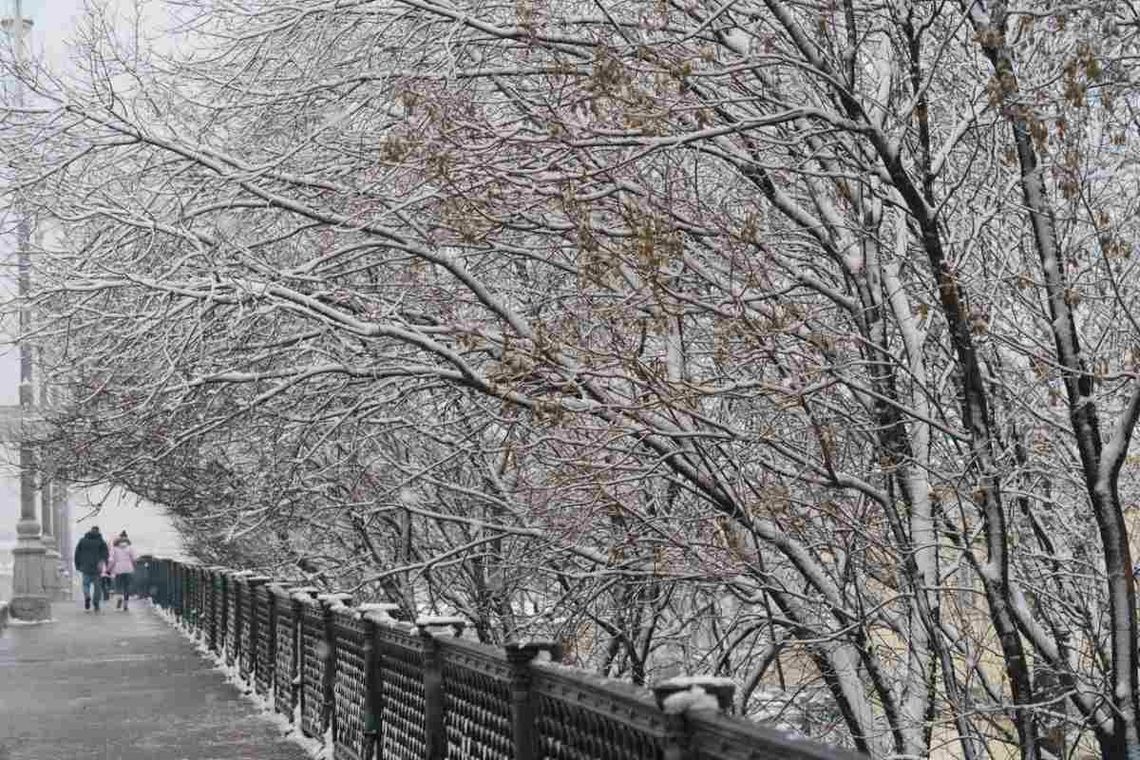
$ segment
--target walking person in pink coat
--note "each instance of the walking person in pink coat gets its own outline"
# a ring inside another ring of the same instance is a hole
[[[108,568],[114,580],[116,587],[121,592],[121,597],[117,602],[116,607],[127,611],[131,586],[136,560],[136,554],[124,529],[115,540],[109,552]]]

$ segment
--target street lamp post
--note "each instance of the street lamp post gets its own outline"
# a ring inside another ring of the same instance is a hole
[[[40,621],[51,619],[51,609],[48,584],[47,552],[42,539],[40,524],[37,520],[35,452],[31,444],[22,441],[19,445],[20,488],[20,518],[17,524],[17,544],[13,551],[13,593],[9,606],[11,615],[15,620]],[[27,302],[31,287],[31,263],[30,259],[31,225],[25,210],[18,208],[17,236],[17,288],[21,302],[19,312],[19,402],[22,422],[32,422],[34,403],[32,349],[27,340],[31,325],[31,312]],[[3,19],[3,25],[10,38],[16,63],[21,64],[25,51],[25,37],[33,22],[24,18],[21,0],[15,0],[13,16]],[[22,105],[24,88],[17,80],[14,93],[17,104]]]

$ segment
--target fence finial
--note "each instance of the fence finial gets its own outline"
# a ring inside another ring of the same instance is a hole
[[[448,627],[452,628],[456,637],[461,637],[467,625],[467,620],[461,617],[439,617],[423,616],[415,619],[414,624],[419,631],[421,635],[430,636],[434,629]]]
[[[684,713],[693,710],[709,710],[727,712],[732,709],[735,684],[731,679],[708,676],[683,676],[666,680],[653,686],[654,695],[660,709],[667,713],[674,714]]]

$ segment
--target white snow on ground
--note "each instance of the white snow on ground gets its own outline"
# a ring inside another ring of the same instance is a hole
[[[262,717],[276,726],[284,737],[303,748],[315,760],[332,760],[332,740],[331,729],[326,735],[324,744],[314,739],[303,735],[299,727],[300,713],[294,715],[294,722],[290,723],[285,717],[273,709],[272,692],[266,697],[257,694],[253,684],[242,678],[237,660],[232,666],[225,664],[225,649],[218,653],[211,651],[206,643],[188,626],[183,625],[180,619],[166,608],[154,607],[154,611],[191,642],[202,656],[213,664],[213,668],[223,674],[227,682],[233,685],[249,701],[258,707]]]

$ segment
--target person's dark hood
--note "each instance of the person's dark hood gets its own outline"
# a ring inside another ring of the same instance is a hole
[[[88,531],[85,535],[86,538],[101,538],[101,532],[97,529],[93,528]]]

